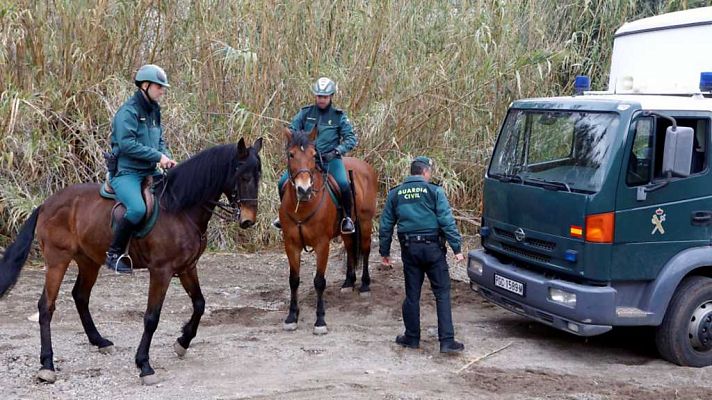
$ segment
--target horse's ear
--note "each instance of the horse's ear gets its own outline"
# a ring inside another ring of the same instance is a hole
[[[245,143],[244,138],[241,138],[238,143],[237,148],[237,155],[238,159],[242,159],[247,157],[248,153],[247,147],[246,147]]]
[[[254,148],[256,153],[260,153],[258,152],[260,151],[262,146],[263,140],[262,138],[259,138],[254,142],[252,147]]]
[[[315,142],[316,138],[318,132],[317,125],[315,125],[309,135],[309,140],[313,142],[314,140]]]
[[[291,130],[289,128],[285,127],[283,130],[283,136],[285,140],[286,144],[288,144],[291,142],[292,138],[293,135]]]

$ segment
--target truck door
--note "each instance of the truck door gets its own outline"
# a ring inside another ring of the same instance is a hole
[[[666,128],[671,125],[670,120],[639,112],[631,124],[619,180],[616,204],[615,233],[611,272],[611,280],[639,280],[654,279],[665,264],[672,256],[687,248],[710,244],[712,229],[712,180],[709,167],[710,139],[710,116],[700,112],[679,113],[662,113],[676,118],[678,126],[686,126],[695,129],[691,174],[687,177],[674,177],[667,179],[662,176],[662,162]]]

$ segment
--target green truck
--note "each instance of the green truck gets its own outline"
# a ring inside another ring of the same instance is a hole
[[[616,32],[608,91],[590,92],[588,77],[577,77],[574,96],[526,99],[513,102],[503,123],[486,173],[483,190],[483,211],[480,232],[482,248],[469,252],[467,269],[472,289],[495,304],[553,327],[581,336],[601,335],[616,326],[655,326],[657,347],[663,358],[679,365],[701,367],[712,364],[712,126],[712,6],[643,19],[625,24]]]

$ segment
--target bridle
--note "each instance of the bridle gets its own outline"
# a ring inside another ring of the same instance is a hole
[[[307,202],[312,199],[314,194],[318,193],[323,190],[327,177],[327,171],[325,170],[321,171],[322,176],[323,178],[321,188],[317,189],[313,188],[314,180],[314,174],[319,173],[316,161],[314,168],[299,168],[296,172],[292,173],[291,162],[290,154],[287,148],[286,157],[287,161],[287,165],[288,179],[294,189],[297,190],[297,187],[295,181],[296,177],[303,173],[308,174],[310,182],[312,183],[307,200]],[[304,146],[300,146],[300,150],[304,153]],[[317,153],[320,158],[321,162],[321,154]],[[321,164],[323,165],[323,161]]]
[[[235,221],[239,221],[241,214],[241,207],[243,202],[257,201],[257,198],[244,198],[241,196],[239,184],[239,178],[242,174],[241,169],[244,169],[246,162],[241,160],[235,168],[235,183],[232,191],[229,197],[229,202],[225,202],[220,200],[216,201],[210,200],[209,203],[213,205],[215,208],[204,206],[210,213],[220,218],[229,222]]]

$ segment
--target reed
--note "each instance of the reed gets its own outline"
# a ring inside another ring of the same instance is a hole
[[[448,193],[464,230],[473,233],[480,208],[482,176],[507,105],[515,98],[570,93],[574,74],[592,75],[594,89],[605,88],[613,32],[626,20],[702,5],[705,1],[579,0],[490,0],[278,1],[180,0],[174,1],[62,0],[46,1],[0,0],[0,246],[7,242],[35,206],[52,193],[71,183],[100,180],[104,174],[101,153],[107,146],[112,115],[134,89],[131,79],[138,66],[151,61],[167,69],[172,86],[163,103],[166,139],[179,161],[213,144],[265,137],[259,224],[249,233],[215,220],[210,229],[210,244],[216,248],[256,248],[273,243],[277,236],[268,226],[278,207],[275,183],[285,165],[279,128],[312,99],[307,86],[318,77],[326,74],[340,84],[335,103],[349,113],[361,139],[355,155],[366,159],[379,170],[382,195],[407,173],[410,156],[425,154],[437,160],[437,177]]]

